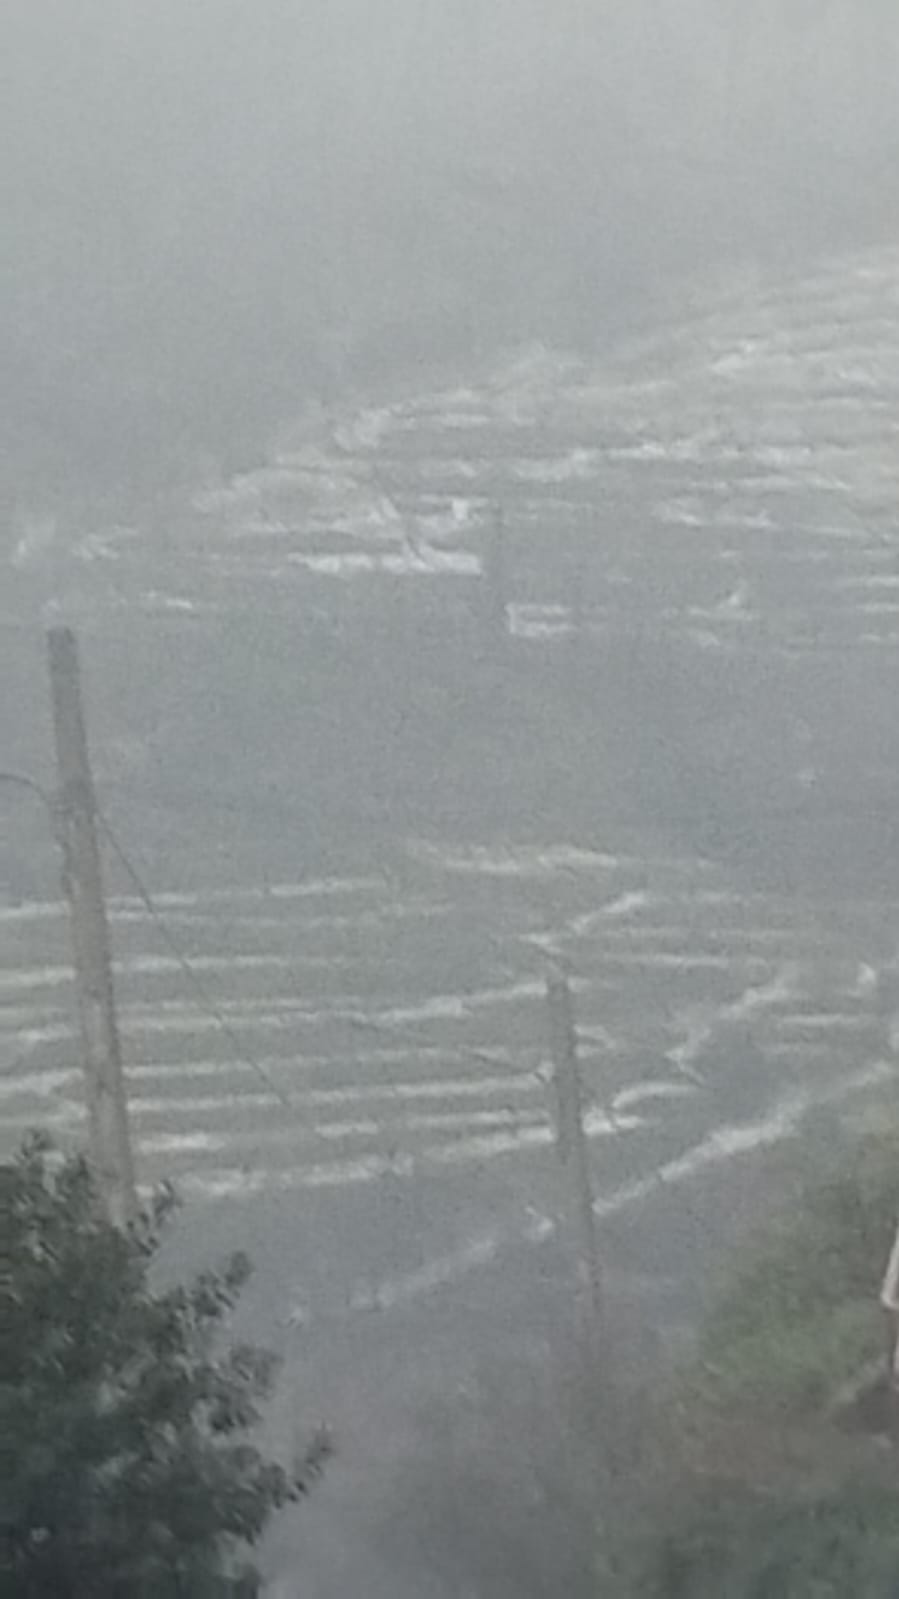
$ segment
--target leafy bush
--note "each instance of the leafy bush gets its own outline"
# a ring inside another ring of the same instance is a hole
[[[646,1599],[895,1599],[899,1586],[899,1472],[894,1439],[894,1406],[886,1383],[884,1325],[877,1298],[899,1207],[899,1139],[890,1135],[861,1143],[840,1173],[812,1180],[788,1214],[740,1262],[706,1328],[697,1357],[664,1412],[657,1452],[665,1459],[651,1490],[651,1502],[625,1592]]]
[[[259,1576],[244,1558],[274,1511],[303,1495],[322,1462],[324,1445],[317,1445],[296,1475],[263,1458],[248,1439],[274,1374],[271,1356],[244,1344],[218,1354],[214,1342],[248,1275],[248,1262],[237,1254],[219,1271],[204,1271],[188,1285],[154,1293],[147,1278],[173,1199],[165,1194],[124,1234],[101,1219],[90,1176],[82,1160],[56,1161],[41,1141],[27,1144],[14,1164],[0,1168],[3,1260],[0,1281],[0,1428],[4,1463],[0,1485],[0,1592],[21,1599],[176,1599],[247,1599],[258,1592]]]

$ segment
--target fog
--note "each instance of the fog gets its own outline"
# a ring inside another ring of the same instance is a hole
[[[645,1392],[688,1341],[717,1278],[810,1126],[822,1145],[896,1089],[899,562],[895,406],[899,385],[899,25],[885,0],[7,0],[0,17],[0,772],[55,785],[43,633],[63,619],[80,638],[135,1156],[142,1184],[171,1180],[185,1197],[169,1260],[178,1271],[240,1245],[256,1263],[245,1328],[284,1359],[269,1441],[285,1457],[320,1419],[333,1427],[336,1458],[308,1503],[277,1525],[265,1553],[274,1599],[495,1599],[595,1593],[591,1498],[596,1454],[571,1232],[572,1173],[559,1159],[546,974],[570,979],[582,1078],[584,1142],[610,1319],[603,1344],[635,1433]],[[33,1124],[80,1148],[85,1122],[69,951],[51,828],[22,785],[0,785],[0,1149]]]
[[[533,337],[590,345],[645,314],[677,275],[770,256],[791,259],[826,242],[854,242],[888,226],[897,120],[894,91],[896,40],[889,7],[874,0],[745,7],[704,0],[675,4],[438,4],[436,0],[284,4],[217,0],[194,4],[10,3],[4,9],[3,250],[4,486],[5,498],[148,493],[212,457],[238,466],[302,401],[351,383],[380,384],[420,368]]]

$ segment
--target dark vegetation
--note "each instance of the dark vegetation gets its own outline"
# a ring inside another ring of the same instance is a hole
[[[653,1599],[765,1599],[769,1594],[791,1599],[890,1599],[899,1585],[899,1473],[896,1452],[896,1401],[886,1377],[887,1329],[877,1296],[896,1225],[896,1137],[864,1140],[842,1169],[810,1180],[782,1220],[739,1257],[729,1286],[711,1316],[690,1369],[661,1410],[655,1446],[655,1485],[644,1510],[636,1577],[627,1592]]]
[[[328,1452],[324,1438],[316,1441],[303,1461],[289,1469],[264,1458],[252,1441],[275,1372],[272,1360],[262,1349],[221,1340],[250,1266],[236,1255],[219,1270],[205,1270],[186,1286],[153,1288],[154,1263],[171,1198],[166,1194],[124,1235],[99,1218],[95,1190],[82,1160],[58,1163],[41,1143],[31,1142],[13,1164],[0,1168],[2,1263],[0,1334],[0,1431],[3,1465],[0,1483],[0,1594],[16,1599],[249,1599],[259,1591],[259,1577],[247,1556],[274,1512],[305,1496]]]
[[[684,1371],[664,1384],[633,1365],[633,1337],[616,1327],[617,1358],[628,1351],[613,1413],[592,1403],[576,1344],[524,1365],[493,1362],[462,1390],[432,1401],[416,1418],[416,1456],[386,1481],[371,1553],[422,1594],[473,1591],[495,1596],[620,1594],[622,1599],[891,1599],[899,1576],[895,1400],[885,1379],[885,1328],[876,1293],[895,1227],[896,1138],[864,1140],[841,1168],[805,1182],[779,1220],[742,1253]],[[264,1458],[252,1441],[273,1370],[266,1354],[222,1339],[248,1267],[239,1257],[183,1287],[154,1289],[155,1255],[171,1200],[164,1196],[127,1236],[99,1221],[94,1191],[81,1161],[61,1163],[33,1142],[2,1173],[4,1246],[0,1408],[4,1447],[0,1592],[22,1599],[169,1599],[256,1595],[261,1579],[245,1556],[277,1510],[306,1495],[328,1452],[321,1438],[291,1471]],[[606,1416],[597,1448],[596,1415]]]

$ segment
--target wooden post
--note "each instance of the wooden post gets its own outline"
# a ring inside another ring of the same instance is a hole
[[[96,804],[84,724],[77,645],[71,629],[57,626],[47,635],[58,779],[58,826],[63,859],[64,888],[70,911],[71,932],[89,1116],[90,1160],[105,1211],[115,1226],[125,1226],[138,1210],[118,1030],[115,1012],[112,967],[96,821]]]
[[[595,1361],[600,1354],[604,1319],[604,1298],[599,1259],[598,1238],[586,1139],[583,1121],[583,1094],[570,985],[564,975],[552,968],[547,976],[547,989],[550,1041],[556,1091],[558,1153],[570,1181],[572,1218],[575,1232],[575,1250],[581,1292],[586,1295],[586,1325],[591,1359]]]

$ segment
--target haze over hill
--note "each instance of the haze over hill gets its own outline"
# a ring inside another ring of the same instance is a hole
[[[98,520],[105,500],[147,516],[209,459],[240,467],[307,398],[331,397],[355,382],[376,386],[448,359],[462,369],[482,352],[533,338],[588,350],[649,313],[673,278],[759,257],[792,261],[893,227],[897,38],[892,8],[882,0],[740,6],[705,0],[617,5],[566,0],[444,5],[437,0],[304,0],[204,0],[194,5],[82,0],[76,18],[55,0],[11,0],[4,13],[2,346],[4,376],[0,484],[6,511],[53,512],[66,524]]]
[[[899,271],[895,250],[883,247],[832,258],[814,269],[746,274],[728,290],[680,292],[666,327],[592,358],[539,346],[512,359],[474,362],[465,380],[313,409],[273,442],[259,468],[172,495],[164,529],[114,527],[43,541],[43,523],[33,520],[17,543],[9,588],[21,617],[53,601],[112,650],[124,620],[146,619],[150,661],[154,624],[175,640],[174,677],[195,689],[178,704],[157,662],[158,711],[145,673],[114,740],[111,773],[127,794],[164,793],[170,850],[185,819],[176,794],[208,792],[200,750],[217,775],[216,796],[250,815],[262,761],[271,797],[295,788],[295,750],[304,749],[303,808],[315,837],[356,842],[467,815],[503,825],[544,817],[638,816],[681,846],[753,860],[777,876],[836,871],[877,882],[892,854],[896,741],[890,688],[897,640],[895,395],[899,370]],[[496,665],[484,656],[497,511],[504,515],[504,600],[515,657],[534,678],[526,700],[498,720]],[[590,640],[580,687],[557,674],[573,629]],[[113,667],[100,677],[122,694],[132,674]],[[29,726],[29,678],[15,720]]]

